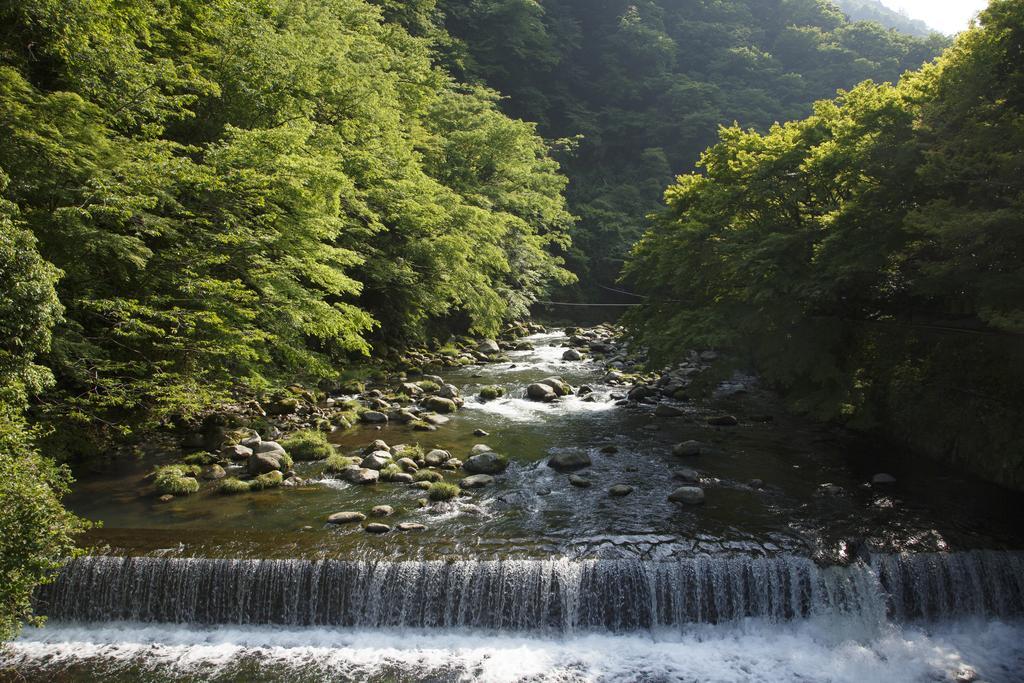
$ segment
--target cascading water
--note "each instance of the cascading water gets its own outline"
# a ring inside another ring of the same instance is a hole
[[[272,624],[296,626],[467,628],[509,631],[614,632],[685,627],[690,624],[732,622],[753,618],[776,622],[820,616],[859,620],[867,628],[882,624],[888,616],[900,621],[921,618],[932,620],[974,616],[1012,617],[1024,613],[1024,553],[998,552],[877,556],[870,564],[858,563],[844,567],[820,567],[806,557],[700,557],[672,561],[612,560],[314,561],[87,557],[71,561],[56,581],[39,595],[40,610],[57,620],[166,622],[196,624]]]

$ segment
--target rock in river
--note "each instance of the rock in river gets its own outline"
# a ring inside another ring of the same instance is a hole
[[[254,475],[265,474],[275,470],[279,470],[282,466],[280,456],[273,453],[259,453],[252,456],[247,459],[247,470],[249,474]]]
[[[586,453],[576,452],[566,452],[553,455],[548,460],[548,466],[558,471],[573,471],[591,466],[592,462],[590,457]]]
[[[570,348],[563,353],[562,359],[568,361],[578,361],[582,360],[582,354],[575,349]]]
[[[369,533],[378,534],[383,534],[389,532],[391,529],[391,527],[385,524],[381,523],[370,523],[365,526],[365,531]]]
[[[613,497],[623,497],[628,495],[633,492],[634,488],[632,486],[621,484],[612,486],[609,490],[609,495]]]
[[[559,377],[552,376],[539,381],[539,384],[545,385],[551,388],[558,397],[569,395],[572,393],[572,387]]]
[[[729,415],[722,415],[718,416],[707,417],[707,424],[713,426],[738,426],[738,420],[735,416]]]
[[[453,400],[437,396],[427,396],[422,403],[423,407],[428,410],[440,413],[453,413],[457,410],[458,406]]]
[[[371,424],[380,424],[389,422],[386,414],[378,411],[369,410],[364,412],[360,415],[360,419],[364,422]]]
[[[655,407],[654,415],[658,417],[678,417],[684,415],[684,411],[676,407],[664,403],[660,403]]]
[[[530,399],[540,401],[550,401],[555,399],[557,395],[554,389],[546,384],[536,383],[528,385],[527,389],[527,394]]]
[[[877,485],[887,485],[896,483],[896,479],[893,475],[886,473],[876,473],[872,478],[872,484]]]
[[[403,522],[396,525],[396,529],[400,531],[408,531],[425,530],[426,526],[422,524],[418,523],[410,522]]]
[[[343,524],[360,522],[366,519],[366,515],[360,512],[352,511],[344,511],[331,514],[326,521],[331,524]]]
[[[491,476],[486,474],[475,474],[462,479],[458,482],[460,487],[464,489],[472,489],[485,487],[493,483],[495,479]]]
[[[451,454],[447,451],[439,449],[435,449],[426,453],[424,457],[425,463],[430,466],[440,466],[451,458]]]
[[[488,451],[474,455],[467,459],[463,464],[462,468],[467,472],[474,474],[486,474],[491,475],[503,472],[508,467],[508,460],[503,456]]]
[[[571,485],[581,488],[588,488],[592,486],[592,482],[585,478],[575,474],[571,474],[573,475],[569,475],[568,480]]]
[[[673,446],[673,455],[678,456],[697,456],[702,453],[703,445],[701,442],[693,440],[689,440]]]
[[[476,350],[487,355],[495,354],[500,352],[500,348],[497,342],[491,339],[483,340],[478,346]]]
[[[379,505],[374,507],[373,507],[370,514],[375,517],[386,517],[392,515],[394,512],[394,507],[387,505]]]
[[[704,503],[705,495],[702,488],[695,486],[683,486],[676,489],[669,495],[668,499],[673,502],[683,503],[690,505],[695,505]]]
[[[345,469],[342,474],[347,481],[354,484],[374,484],[378,482],[379,478],[379,472],[373,469],[357,467],[351,467]]]
[[[379,471],[392,462],[391,454],[387,451],[376,451],[362,459],[361,467]]]

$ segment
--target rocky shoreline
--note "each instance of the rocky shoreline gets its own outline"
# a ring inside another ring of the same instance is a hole
[[[434,351],[410,350],[388,371],[369,381],[328,382],[313,390],[295,384],[262,403],[252,399],[212,411],[183,434],[179,461],[156,468],[151,477],[152,491],[163,503],[204,490],[232,496],[275,488],[297,488],[333,479],[377,493],[383,485],[417,488],[416,507],[443,506],[470,499],[494,486],[509,465],[509,458],[482,442],[465,451],[439,446],[428,448],[417,442],[390,444],[381,439],[346,451],[328,441],[330,435],[360,427],[368,431],[390,424],[404,425],[413,431],[434,432],[466,405],[467,397],[438,373],[447,369],[510,362],[507,352],[533,349],[525,335],[547,332],[541,325],[525,324],[508,327],[498,339],[464,339]],[[737,428],[745,422],[769,422],[772,416],[707,413],[703,398],[725,399],[730,405],[757,389],[756,377],[735,373],[724,382],[715,366],[722,361],[714,350],[692,351],[679,364],[652,372],[644,348],[634,348],[618,326],[606,324],[588,328],[566,328],[561,361],[587,364],[596,373],[595,386],[573,386],[556,375],[519,387],[526,400],[552,405],[572,399],[587,403],[612,403],[614,408],[648,415],[651,421],[643,428],[657,430],[664,420],[682,420],[720,429]],[[680,463],[669,475],[676,483],[666,500],[683,507],[704,504],[707,484],[716,482],[692,466],[709,447],[706,443],[692,439],[676,443],[669,452]],[[326,511],[324,521],[327,526],[361,525],[369,533],[423,530],[425,525],[411,522],[388,525],[394,507],[368,501],[366,509]],[[541,464],[564,476],[571,487],[590,488],[601,483],[586,473],[593,463],[587,451],[555,450]],[[484,385],[469,400],[483,402],[498,400],[507,390],[503,385]],[[607,481],[604,495],[620,499],[634,494],[635,486]],[[880,472],[873,484],[883,486],[895,482],[891,476]],[[744,484],[753,491],[766,487],[759,478]],[[607,444],[599,452],[614,455],[617,447]],[[474,434],[482,440],[490,435],[479,429]]]

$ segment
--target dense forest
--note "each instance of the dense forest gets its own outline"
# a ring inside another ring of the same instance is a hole
[[[883,426],[930,451],[1021,453],[1023,282],[1020,270],[1024,121],[1021,1],[999,0],[940,60],[887,85],[948,47],[944,37],[914,38],[873,23],[850,22],[833,4],[817,0],[620,1],[568,0],[377,0],[5,0],[0,3],[0,578],[0,637],[31,616],[29,592],[69,555],[82,522],[60,507],[70,476],[58,463],[103,455],[148,429],[184,422],[228,397],[267,395],[287,382],[331,380],[362,358],[388,359],[410,344],[441,344],[454,334],[492,335],[554,290],[592,300],[625,283],[650,300],[627,319],[637,336],[664,360],[688,344],[727,349],[793,398],[797,408],[854,425]],[[1020,485],[1021,459],[1003,461],[991,474]],[[700,157],[703,171],[679,177],[659,212],[663,189]],[[930,429],[954,404],[960,412],[940,430]]]
[[[964,463],[1006,485],[1024,485],[1024,432],[1019,418],[1024,402],[1024,268],[1024,2],[1004,0],[994,3],[981,15],[981,27],[964,33],[939,60],[903,77],[898,85],[865,82],[832,100],[817,103],[812,117],[774,127],[766,134],[736,126],[721,129],[719,142],[702,156],[700,173],[683,175],[666,193],[667,208],[635,248],[625,272],[627,280],[651,299],[628,317],[642,339],[666,359],[688,343],[736,349],[801,410],[863,428],[879,429],[925,452]]]
[[[574,228],[570,267],[580,276],[584,300],[608,299],[627,252],[645,228],[645,215],[658,207],[663,190],[677,173],[690,170],[702,151],[715,140],[717,125],[735,122],[760,128],[808,115],[812,103],[865,80],[891,81],[935,56],[947,41],[938,34],[924,40],[886,29],[877,23],[850,23],[836,6],[819,0],[734,0],[715,2],[553,0],[540,4],[531,0],[483,0],[472,2],[441,2],[447,29],[456,40],[448,50],[453,70],[469,80],[485,82],[509,97],[504,109],[515,116],[539,123],[542,134],[559,139],[582,135],[572,154],[561,159],[571,182],[567,192],[570,208],[580,219]]]

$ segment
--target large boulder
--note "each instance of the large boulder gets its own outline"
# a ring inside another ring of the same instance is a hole
[[[254,447],[253,449],[254,454],[259,454],[278,453],[282,455],[286,453],[284,447],[276,441],[263,441]]]
[[[563,452],[551,456],[548,461],[548,466],[558,471],[563,472],[577,470],[591,466],[592,462],[588,454],[581,452]]]
[[[439,449],[435,449],[426,453],[424,457],[425,463],[429,466],[439,466],[451,459],[451,454],[447,451]]]
[[[368,410],[360,414],[360,419],[364,422],[370,424],[378,424],[387,423],[389,420],[388,416],[382,412],[372,410]]]
[[[454,413],[458,407],[454,400],[438,396],[428,396],[422,401],[422,405],[425,409],[439,413]]]
[[[491,475],[503,472],[508,467],[508,461],[506,457],[497,454],[493,452],[487,451],[469,457],[463,464],[462,469],[472,474],[486,474]]]
[[[376,505],[371,510],[371,516],[378,517],[384,517],[391,516],[394,512],[394,508],[389,505]]]
[[[342,472],[342,476],[351,483],[364,485],[377,483],[379,479],[379,472],[373,469],[358,467],[349,467]]]
[[[376,439],[362,451],[365,456],[377,451],[383,451],[390,452],[391,449],[385,441],[381,439]]]
[[[578,350],[570,348],[565,351],[562,356],[562,359],[568,361],[578,361],[582,360],[583,356]]]
[[[246,467],[249,474],[254,475],[259,475],[268,473],[275,470],[279,470],[283,467],[280,458],[276,457],[274,453],[256,453],[248,458],[246,462]]]
[[[331,514],[327,519],[327,523],[334,524],[344,524],[360,522],[366,520],[366,515],[360,512],[352,511],[344,511]]]
[[[532,383],[527,388],[527,395],[529,399],[540,401],[549,401],[554,400],[557,396],[557,394],[553,388],[545,384],[539,383]]]
[[[539,383],[551,387],[558,397],[569,395],[572,393],[572,387],[559,377],[552,376],[539,381]]]
[[[676,489],[669,495],[668,500],[674,502],[690,505],[696,505],[704,503],[705,497],[704,490],[697,486],[683,486]]]
[[[388,451],[376,451],[363,458],[361,462],[361,467],[379,471],[392,462],[392,457]]]
[[[402,457],[397,460],[396,463],[403,471],[408,472],[414,472],[418,471],[419,467],[414,460],[408,457]]]
[[[494,478],[487,474],[475,474],[464,478],[459,481],[459,486],[464,489],[470,489],[481,488],[489,485],[494,482]]]
[[[460,394],[458,388],[451,384],[444,384],[436,394],[442,398],[455,399],[459,398]]]
[[[239,444],[225,446],[221,451],[221,455],[226,458],[236,461],[246,460],[253,455],[253,449]]]
[[[478,352],[489,355],[498,353],[500,352],[500,348],[497,342],[491,338],[483,341],[478,345],[477,350]]]

